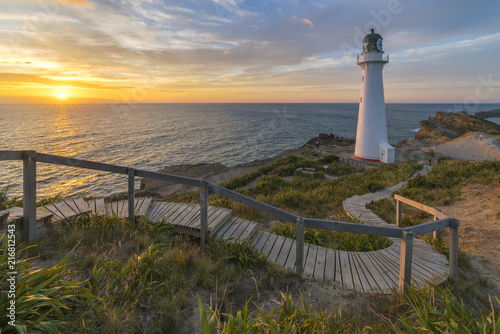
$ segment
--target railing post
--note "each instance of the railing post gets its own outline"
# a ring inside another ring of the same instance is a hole
[[[401,226],[402,216],[402,202],[397,199],[396,200],[396,226],[400,227]]]
[[[441,231],[437,231],[437,230],[433,232],[433,238],[435,239],[439,237],[439,232]],[[438,218],[435,214],[434,217],[434,221],[438,220]]]
[[[411,273],[412,259],[413,237],[413,232],[404,230],[402,232],[401,244],[400,261],[399,289],[399,294],[404,294],[407,286],[411,286]]]
[[[207,187],[206,182],[202,181],[201,183],[200,194],[200,233],[201,245],[203,248],[206,242],[207,231],[208,221],[207,205],[208,199],[208,191]]]
[[[36,151],[24,151],[23,162],[23,224],[22,235],[25,240],[32,241],[36,238]]]
[[[128,168],[128,217],[131,222],[135,222],[135,170],[132,168]]]
[[[449,239],[449,255],[450,275],[451,279],[456,280],[458,279],[458,267],[459,245],[459,220],[455,219],[451,219]]]
[[[303,276],[304,254],[304,221],[302,217],[298,217],[296,221],[296,261],[295,265],[296,269],[296,273],[302,278]]]

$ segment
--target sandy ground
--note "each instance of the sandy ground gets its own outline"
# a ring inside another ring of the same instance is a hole
[[[459,247],[467,254],[471,268],[479,274],[476,278],[486,283],[483,290],[487,293],[500,297],[500,183],[487,185],[475,184],[470,184],[464,187],[459,201],[449,206],[438,207],[442,212],[449,216],[460,220],[460,228]],[[476,273],[469,273],[473,277]]]
[[[432,149],[437,153],[457,159],[463,159],[480,161],[485,160],[500,160],[500,140],[499,136],[491,137],[485,134],[475,132],[473,133],[468,133],[451,141],[441,144]]]

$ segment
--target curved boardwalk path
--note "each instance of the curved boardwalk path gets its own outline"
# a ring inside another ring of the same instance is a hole
[[[413,244],[412,271],[412,281],[417,287],[422,288],[427,286],[429,281],[434,284],[439,284],[447,279],[449,271],[449,265],[445,256],[439,253],[431,246],[421,239],[414,239]],[[394,226],[393,224],[389,224],[383,220],[366,207],[370,202],[379,200],[390,197],[393,192],[403,187],[407,182],[402,182],[394,186],[386,188],[376,192],[349,198],[343,202],[343,207],[347,214],[369,224],[385,226]],[[400,239],[391,238],[393,244],[388,248],[376,251],[356,254],[363,254],[374,260],[372,264],[381,275],[383,280],[387,282],[387,276],[397,279],[392,281],[391,289],[396,289],[398,285],[401,243]],[[429,166],[425,166],[419,173],[424,174],[430,170]]]
[[[306,243],[304,250],[304,278],[332,281],[338,286],[346,289],[369,293],[390,293],[397,289],[399,280],[400,239],[393,239],[392,245],[386,249],[369,252],[349,252],[330,249]],[[208,233],[210,237],[231,240],[249,240],[255,247],[259,251],[271,261],[282,267],[295,270],[296,248],[296,241],[257,229],[259,223],[232,217],[232,210],[223,208],[208,206]],[[153,202],[151,198],[137,198],[135,204],[135,212],[137,216],[147,216],[152,223],[169,222],[180,232],[196,237],[200,237],[200,205],[168,202]],[[128,217],[128,200],[105,203],[103,198],[85,201],[80,197],[66,199],[62,202],[50,204],[38,209],[40,218],[36,228],[42,232],[51,219],[67,219],[94,214],[123,217]],[[441,283],[447,278],[449,270],[446,258],[420,239],[415,239],[413,244],[412,273],[413,283],[420,287],[427,286],[426,282]],[[365,207],[372,201],[391,196],[393,191],[402,187],[404,182],[374,193],[351,197],[343,202],[343,207],[348,214],[370,224],[389,225]],[[19,224],[22,219],[22,212],[0,212],[1,221]]]

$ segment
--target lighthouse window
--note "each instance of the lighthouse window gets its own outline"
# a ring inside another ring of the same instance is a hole
[[[362,76],[362,82],[364,82],[364,76]]]
[[[360,97],[360,103],[362,103],[362,97]]]

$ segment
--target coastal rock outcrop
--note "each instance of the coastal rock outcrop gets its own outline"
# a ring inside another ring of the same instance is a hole
[[[421,127],[415,136],[416,140],[431,142],[446,142],[459,137],[469,132],[482,132],[492,134],[500,134],[500,126],[492,122],[486,120],[482,118],[470,115],[466,111],[461,111],[457,113],[440,111],[436,113],[435,117],[429,117],[425,120],[419,122]]]
[[[320,133],[318,136],[313,138],[306,143],[306,145],[315,146],[318,140],[320,145],[324,145],[345,146],[354,145],[355,141],[355,139],[341,137],[335,135],[331,133],[330,134]]]

